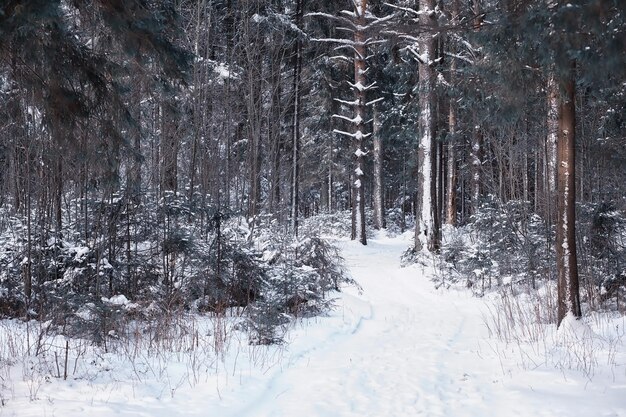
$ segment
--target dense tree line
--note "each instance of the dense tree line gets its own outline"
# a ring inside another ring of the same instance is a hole
[[[220,278],[228,246],[222,243],[221,227],[228,218],[242,218],[249,233],[241,240],[250,246],[268,225],[297,236],[300,217],[352,209],[352,236],[366,245],[369,224],[378,230],[394,222],[405,228],[405,219],[415,217],[415,252],[442,250],[442,225],[478,224],[490,208],[524,207],[522,219],[540,217],[547,252],[555,254],[545,264],[542,279],[559,278],[559,322],[568,311],[580,316],[578,252],[585,254],[584,285],[601,285],[591,261],[612,277],[610,293],[619,295],[626,284],[623,242],[617,242],[624,219],[626,77],[623,8],[618,0],[542,1],[326,1],[322,0],[24,1],[0,2],[0,165],[0,196],[5,276],[20,276],[20,284],[4,291],[34,310],[51,284],[65,277],[71,262],[81,262],[76,252],[62,260],[59,255],[70,247],[88,248],[93,268],[74,283],[97,295],[139,294],[151,279],[171,289],[180,287],[186,268]],[[591,212],[596,239],[575,231],[582,212]],[[197,290],[206,295],[220,285],[207,279]],[[207,241],[206,251],[192,251],[193,239]]]

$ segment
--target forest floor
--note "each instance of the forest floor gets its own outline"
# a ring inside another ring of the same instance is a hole
[[[364,247],[354,242],[340,241],[347,267],[361,288],[347,288],[337,296],[335,309],[329,315],[300,321],[288,332],[286,345],[255,348],[242,339],[237,342],[236,332],[225,354],[209,365],[201,362],[204,372],[190,370],[190,361],[179,355],[161,355],[161,360],[149,362],[151,371],[129,372],[127,363],[107,354],[94,355],[101,370],[82,377],[44,379],[36,386],[14,366],[2,372],[5,406],[0,408],[0,416],[103,416],[171,417],[184,416],[246,417],[293,416],[311,417],[512,416],[626,416],[626,338],[622,338],[625,319],[615,317],[584,327],[586,334],[573,324],[571,333],[590,339],[578,341],[585,347],[577,350],[567,343],[568,338],[555,332],[552,340],[534,344],[520,339],[508,344],[489,333],[491,299],[474,297],[464,288],[436,289],[430,278],[437,273],[435,268],[419,265],[400,268],[400,257],[410,244],[409,236],[395,238],[377,237]],[[599,328],[615,330],[610,338]]]

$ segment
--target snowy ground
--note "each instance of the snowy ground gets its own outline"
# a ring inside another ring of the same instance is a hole
[[[18,369],[18,362],[0,373],[0,391],[6,405],[0,408],[0,416],[47,416],[79,417],[121,416],[154,417],[199,416],[239,417],[290,416],[319,417],[352,416],[356,417],[427,416],[626,416],[626,348],[617,337],[623,333],[624,319],[607,320],[597,326],[608,328],[614,339],[589,333],[586,348],[567,355],[567,337],[555,333],[553,341],[531,346],[504,343],[490,336],[486,325],[487,301],[460,290],[435,290],[429,278],[433,270],[419,266],[400,269],[398,260],[410,241],[400,238],[382,238],[370,240],[367,248],[353,242],[340,242],[352,276],[362,287],[362,293],[351,287],[338,296],[336,310],[328,316],[300,322],[289,334],[290,343],[282,347],[252,347],[233,336],[226,357],[210,359],[210,355],[160,354],[157,359],[135,354],[136,362],[131,364],[111,354],[92,354],[92,371],[84,370],[78,377],[30,379],[28,370]],[[578,370],[572,355],[591,362],[585,372]],[[574,334],[583,334],[586,327]]]

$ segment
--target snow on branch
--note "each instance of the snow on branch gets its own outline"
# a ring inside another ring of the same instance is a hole
[[[462,55],[455,54],[448,52],[443,52],[448,56],[457,59],[462,60],[468,63],[473,65],[474,63],[474,61]]]
[[[347,39],[333,38],[312,38],[311,41],[316,42],[338,43],[341,44],[354,47],[355,46],[365,45],[364,44],[363,42],[356,42],[352,40]]]
[[[336,51],[347,48],[351,50],[354,54],[358,56],[359,59],[364,60],[366,59],[361,55],[354,45],[341,45],[334,48],[335,52]]]
[[[357,16],[354,12],[347,10],[343,10],[339,12],[343,14],[344,14],[352,18],[356,18]]]
[[[341,119],[349,122],[355,124],[359,124],[363,122],[362,116],[358,115],[354,118],[350,118],[342,115],[336,114],[334,114],[330,117]]]
[[[424,64],[429,65],[429,59],[428,54],[421,54],[413,47],[408,47],[406,48],[420,63]]]
[[[372,14],[368,13],[368,18],[373,18],[373,19],[369,25],[374,26],[379,25],[383,23],[385,23],[393,19],[397,16],[395,13],[382,17],[378,17]]]
[[[334,55],[336,56],[331,56],[327,59],[331,59],[342,60],[348,62],[353,62],[353,58],[352,57],[348,57],[344,55]]]
[[[353,32],[358,31],[367,31],[375,27],[388,22],[397,16],[396,13],[381,17],[377,16],[368,11],[366,12],[365,17],[367,23],[363,25],[356,23],[354,20],[361,16],[361,13],[355,14],[357,13],[346,10],[343,10],[339,12],[345,16],[339,16],[321,12],[314,12],[305,14],[305,17],[321,17],[341,22],[349,27],[341,29]]]
[[[355,106],[359,104],[359,101],[355,99],[356,100],[349,101],[336,98],[334,100],[342,104],[353,106]]]
[[[431,16],[435,13],[435,10],[416,10],[412,8],[400,6],[384,2],[383,4],[389,7],[418,16],[424,15]]]
[[[327,13],[317,12],[305,14],[305,17],[321,17],[337,21],[347,26],[338,28],[339,29],[351,32],[358,32],[356,31],[364,32],[389,21],[396,15],[394,14],[382,17],[378,17],[370,13],[366,14],[367,23],[363,25],[356,23],[354,19],[358,17],[352,12],[345,10],[339,12],[346,15],[349,17],[332,15]]]
[[[256,13],[252,16],[250,20],[255,23],[267,25],[273,29],[276,30],[280,28],[284,28],[298,34],[300,36],[307,37],[307,33],[293,23],[288,15],[281,13],[271,12],[266,15],[263,15]]]
[[[420,41],[421,40],[417,37],[406,34],[401,34],[400,33],[399,38],[412,42],[416,42],[416,43]]]
[[[379,39],[377,40],[368,40],[368,46],[382,44],[388,42],[388,40],[386,39]]]
[[[442,73],[438,73],[437,76],[437,82],[440,86],[441,85],[448,87],[451,87],[451,83],[450,85],[445,79]]]
[[[337,27],[336,30],[339,31],[347,32],[353,34],[358,30],[353,27]]]
[[[341,22],[349,26],[355,27],[355,23],[350,19],[346,18],[342,16],[338,16],[326,13],[318,12],[314,12],[312,13],[308,13],[303,16],[308,17],[321,17]]]
[[[381,34],[386,35],[392,37],[399,37],[405,33],[395,30],[384,30],[380,32]]]
[[[370,101],[365,104],[367,106],[371,106],[375,104],[384,100],[383,96],[374,100]]]
[[[461,40],[461,41],[464,46],[473,54],[479,53],[482,49],[483,48],[478,47],[474,47],[471,43],[464,39]]]
[[[363,16],[364,14],[364,10],[362,10],[359,0],[352,0],[353,8],[354,6],[355,14],[358,16]]]
[[[376,87],[376,82],[374,82],[371,84],[367,86],[365,86],[359,82],[355,83],[348,82],[349,85],[353,88],[361,92],[366,91],[367,91]]]
[[[339,134],[340,134],[357,139],[357,140],[361,140],[370,136],[372,134],[370,133],[365,133],[365,134],[361,131],[359,130],[353,133],[342,131],[338,129],[334,129],[333,132]]]

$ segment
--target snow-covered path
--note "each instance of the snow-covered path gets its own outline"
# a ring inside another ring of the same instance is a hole
[[[261,397],[261,401],[249,404],[245,409],[250,416],[438,416],[489,415],[494,400],[485,400],[492,395],[491,385],[497,382],[498,376],[485,373],[479,361],[481,335],[485,333],[481,317],[475,303],[468,303],[467,296],[462,295],[463,303],[457,303],[458,295],[445,296],[434,290],[430,280],[421,276],[419,269],[399,269],[399,257],[407,246],[405,241],[372,241],[366,248],[354,243],[345,243],[344,252],[352,274],[362,287],[362,295],[349,288],[342,299],[343,317],[350,326],[341,334],[330,335],[324,340],[316,340],[305,335],[297,337],[313,344],[310,351],[291,360],[287,368],[276,375],[270,387]],[[238,410],[232,415],[247,415]],[[297,339],[294,349],[299,349]]]
[[[340,308],[336,316],[320,319],[319,323],[295,332],[285,364],[269,376],[264,386],[255,396],[246,399],[244,407],[229,408],[227,416],[297,416],[318,417],[341,416],[377,417],[386,416],[570,416],[626,416],[626,391],[624,386],[595,386],[581,376],[578,380],[566,380],[562,374],[525,371],[518,367],[514,357],[507,357],[504,347],[495,348],[496,341],[489,339],[484,321],[485,303],[465,292],[436,290],[427,275],[433,273],[416,267],[400,268],[399,258],[410,242],[397,239],[371,240],[366,248],[355,242],[343,242],[343,250],[349,269],[364,291],[347,289],[339,301]]]
[[[104,383],[98,378],[91,381],[54,381],[41,387],[37,401],[31,402],[17,391],[7,407],[0,407],[0,416],[180,417],[185,416],[220,417],[381,417],[443,416],[456,417],[558,416],[577,417],[599,416],[626,417],[626,374],[623,364],[612,368],[613,378],[603,375],[590,381],[580,373],[556,370],[541,366],[536,369],[522,369],[519,365],[519,351],[489,337],[484,321],[485,301],[463,291],[435,289],[430,278],[433,271],[416,266],[400,268],[400,256],[410,243],[407,239],[372,239],[366,247],[354,242],[340,242],[351,275],[363,288],[347,288],[337,299],[337,308],[327,316],[300,322],[289,334],[290,342],[283,347],[250,347],[243,341],[218,362],[218,368],[190,385],[188,371],[176,374],[176,362],[164,368],[171,385],[167,387],[150,380],[127,382],[122,379]]]

